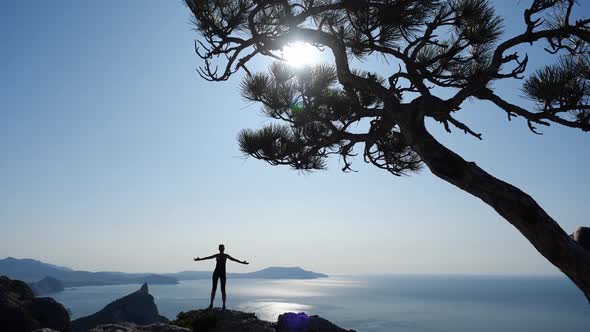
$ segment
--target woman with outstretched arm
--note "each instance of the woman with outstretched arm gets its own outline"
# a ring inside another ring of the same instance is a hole
[[[218,279],[220,280],[221,284],[221,289],[223,305],[222,309],[225,310],[226,308],[226,293],[225,289],[226,279],[226,260],[228,259],[238,263],[245,264],[250,264],[246,261],[241,261],[236,259],[229,255],[224,253],[225,247],[223,244],[220,244],[218,248],[220,253],[206,257],[202,258],[194,258],[194,261],[199,261],[211,259],[216,258],[216,266],[214,272],[213,271],[212,283],[211,300],[208,309],[212,309],[216,291],[217,287]]]

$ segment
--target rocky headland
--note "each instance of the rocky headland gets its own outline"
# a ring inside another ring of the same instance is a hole
[[[35,295],[37,296],[54,293],[63,291],[64,287],[63,283],[59,280],[52,277],[48,276],[37,282],[29,283],[29,285]]]
[[[139,290],[112,302],[99,311],[92,315],[80,318],[72,321],[72,332],[85,332],[99,325],[123,322],[136,323],[134,324],[145,325],[162,322],[168,322],[167,318],[160,316],[153,297],[149,292],[147,284],[143,284]]]

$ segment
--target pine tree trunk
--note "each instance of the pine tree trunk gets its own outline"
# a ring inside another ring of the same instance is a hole
[[[472,162],[468,162],[438,142],[425,128],[423,117],[407,122],[402,128],[402,132],[408,140],[413,150],[418,153],[433,174],[442,179],[479,198],[494,209],[511,224],[548,260],[570,278],[585,295],[590,303],[590,252],[571,239],[564,231],[536,202],[533,198],[514,186],[498,179],[489,174]]]

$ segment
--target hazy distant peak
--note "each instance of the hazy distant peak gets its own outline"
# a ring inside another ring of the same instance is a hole
[[[269,267],[264,269],[257,271],[245,274],[249,277],[258,278],[265,278],[288,279],[309,279],[329,277],[327,275],[306,270],[300,267]]]

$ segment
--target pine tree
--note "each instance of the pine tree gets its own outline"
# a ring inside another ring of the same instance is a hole
[[[184,0],[193,15],[197,30],[202,36],[194,47],[203,64],[198,73],[207,80],[224,81],[241,69],[247,74],[240,87],[244,99],[262,104],[265,115],[279,121],[256,130],[245,129],[238,136],[240,148],[247,155],[275,165],[288,165],[295,169],[306,171],[323,169],[330,154],[340,156],[344,162],[343,171],[351,171],[351,157],[359,153],[370,163],[395,175],[410,174],[425,166],[436,176],[484,201],[510,223],[547,259],[569,277],[590,301],[590,250],[576,242],[528,195],[514,186],[492,176],[472,162],[468,162],[435,139],[425,127],[425,118],[435,119],[448,131],[454,127],[480,140],[482,136],[454,116],[468,98],[492,102],[510,118],[524,119],[533,133],[539,133],[539,128],[553,124],[590,131],[590,57],[587,43],[590,39],[590,19],[572,19],[576,0],[533,0],[524,13],[523,30],[505,38],[502,19],[496,14],[491,1],[477,0]],[[323,65],[296,71],[281,62],[281,48],[294,41],[302,41],[326,50],[333,56],[334,65]],[[506,100],[494,91],[491,83],[511,79],[523,79],[522,94],[536,103],[535,109],[527,109]],[[527,75],[528,56],[514,50],[539,44],[555,57],[555,62]],[[352,69],[351,59],[363,59],[379,54],[397,65],[386,75]],[[249,61],[258,56],[267,56],[279,60],[265,73],[252,73],[248,68]],[[445,100],[436,96],[432,88],[446,88],[453,96]],[[350,130],[350,126],[360,122],[367,123],[367,131],[359,132]]]

